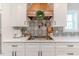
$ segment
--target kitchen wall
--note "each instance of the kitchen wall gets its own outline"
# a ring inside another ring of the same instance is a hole
[[[53,25],[56,26],[54,25],[58,26],[63,26],[63,28],[66,24],[66,20],[67,8],[67,4],[65,3],[55,3],[54,6],[54,19],[56,23],[56,24]]]
[[[68,4],[68,10],[75,10],[77,12],[78,16],[77,17],[78,17],[77,19],[78,25],[79,25],[79,7],[78,6],[79,6],[79,3],[73,3],[72,4],[70,3]],[[79,29],[79,26],[78,26],[78,29]],[[78,31],[79,31],[79,30]]]
[[[0,55],[1,53],[1,49],[2,47],[1,46],[2,42],[1,38],[2,40],[1,35],[1,13],[0,16]]]
[[[3,40],[2,41],[9,39],[12,39],[14,31],[13,26],[19,26],[20,25],[21,27],[24,22],[25,19],[26,21],[26,12],[23,10],[27,10],[23,7],[25,7],[25,4],[15,4],[14,3],[12,4],[6,3],[8,4],[4,3],[6,4],[2,4],[2,38]],[[19,5],[18,9],[17,7]],[[19,14],[19,12],[20,12],[20,13]],[[23,21],[22,22],[22,20],[23,20]]]
[[[8,39],[11,40],[13,36],[14,30],[12,27],[14,26],[22,26],[25,20],[26,20],[27,18],[26,18],[26,12],[25,11],[26,11],[26,8],[25,7],[26,5],[25,4],[2,4],[2,38],[3,40],[2,41],[7,40]],[[55,19],[57,21],[58,24],[62,24],[63,23],[64,24],[63,20],[65,16],[64,14],[66,14],[66,12],[64,12],[66,9],[65,9],[66,7],[63,6],[66,6],[67,4],[60,4],[60,3],[56,3],[54,5],[56,11],[54,18],[55,17]],[[20,6],[17,8],[17,5]],[[61,8],[59,6],[61,6]],[[52,4],[49,4],[52,5]],[[60,14],[62,14],[60,15]],[[22,21],[22,20],[24,20]],[[62,20],[60,21],[60,20]],[[61,12],[61,13],[60,13]],[[59,22],[60,22],[60,23]],[[62,22],[62,23],[61,22]]]
[[[1,39],[1,15],[2,17],[1,10],[1,3],[0,5],[0,53],[1,55],[1,50],[2,46],[1,48],[2,41],[1,43],[2,40]]]
[[[65,4],[64,6],[61,4],[59,5],[57,4],[55,8],[56,10],[55,11],[57,10],[57,11],[60,11],[60,12],[58,12],[57,13],[55,12],[55,16],[54,16],[55,22],[57,20],[58,25],[57,26],[59,25],[62,25],[62,26],[68,22],[66,22],[66,18],[63,18],[65,16],[66,17],[67,16],[68,11],[73,11],[73,10],[76,11],[77,14],[77,25],[78,27],[77,30],[71,32],[65,29],[64,27],[66,26],[63,27],[63,32],[62,31],[60,31],[60,29],[62,30],[62,27],[60,26],[60,27],[55,28],[56,31],[58,31],[58,32],[54,32],[54,36],[79,36],[79,20],[78,19],[79,19],[79,8],[77,7],[79,5],[79,3],[68,3],[67,5]],[[60,5],[63,6],[63,8],[57,9],[58,7],[60,7]],[[64,13],[64,15],[63,14],[61,14],[61,12]],[[63,11],[63,8],[64,8],[64,11]],[[60,9],[62,10],[60,11]],[[65,8],[65,7],[67,7]],[[64,11],[66,11],[64,12]],[[66,12],[66,14],[65,13]],[[62,17],[62,16],[64,16]],[[56,7],[57,7],[57,8]],[[63,11],[63,12],[62,11]],[[61,15],[60,14],[61,14]],[[58,19],[59,19],[59,20]],[[64,22],[65,22],[65,23]],[[64,23],[64,24],[63,23]],[[61,27],[61,28],[60,28]]]
[[[78,7],[79,3],[67,3],[69,4],[63,3],[55,3],[54,6],[54,19],[56,22],[57,23],[53,26],[58,26],[56,27],[60,26],[58,27],[63,27],[63,31],[66,32],[67,32],[69,31],[64,28],[65,27],[67,22],[66,21],[67,14],[69,10],[74,10],[78,13],[77,20],[78,23],[76,24],[79,25],[79,20],[78,21],[79,17],[79,8]],[[78,29],[75,31],[73,32],[79,32],[79,27],[78,25]]]
[[[12,33],[11,20],[12,22],[11,15],[11,5],[9,4],[2,4],[2,16],[3,14],[2,19],[2,39],[4,40],[6,37],[6,40],[11,37],[13,36],[11,35]]]

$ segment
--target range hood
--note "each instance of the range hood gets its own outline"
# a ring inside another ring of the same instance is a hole
[[[44,11],[44,14],[46,19],[51,17],[53,16],[53,7],[50,7],[48,3],[32,3],[31,5],[27,10],[27,16],[31,18],[33,17],[33,19],[36,15],[36,12],[39,10]],[[46,17],[47,17],[48,18],[46,18]]]

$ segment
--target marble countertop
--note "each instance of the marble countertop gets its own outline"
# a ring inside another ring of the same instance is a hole
[[[48,42],[52,43],[57,42],[79,42],[79,36],[73,37],[68,36],[70,37],[53,37],[52,35],[53,40],[28,40],[30,36],[26,36],[28,37],[15,38],[4,38],[6,39],[1,41],[4,42],[21,42],[28,43],[32,42],[30,43],[35,42],[33,43],[41,42],[45,42],[43,43]]]

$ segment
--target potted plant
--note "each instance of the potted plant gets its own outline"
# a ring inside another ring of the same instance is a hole
[[[44,11],[39,10],[36,12],[36,16],[37,20],[43,20],[44,18]]]
[[[38,20],[39,26],[39,27],[43,25],[42,21],[44,18],[44,11],[40,10],[39,9],[36,13],[36,19]]]

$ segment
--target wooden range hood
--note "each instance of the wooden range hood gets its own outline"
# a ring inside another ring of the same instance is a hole
[[[27,16],[30,18],[34,18],[36,16],[36,12],[39,10],[40,10],[44,11],[45,17],[45,19],[51,19],[49,18],[53,16],[53,6],[52,8],[47,4],[49,3],[32,3],[32,4],[27,10]]]

